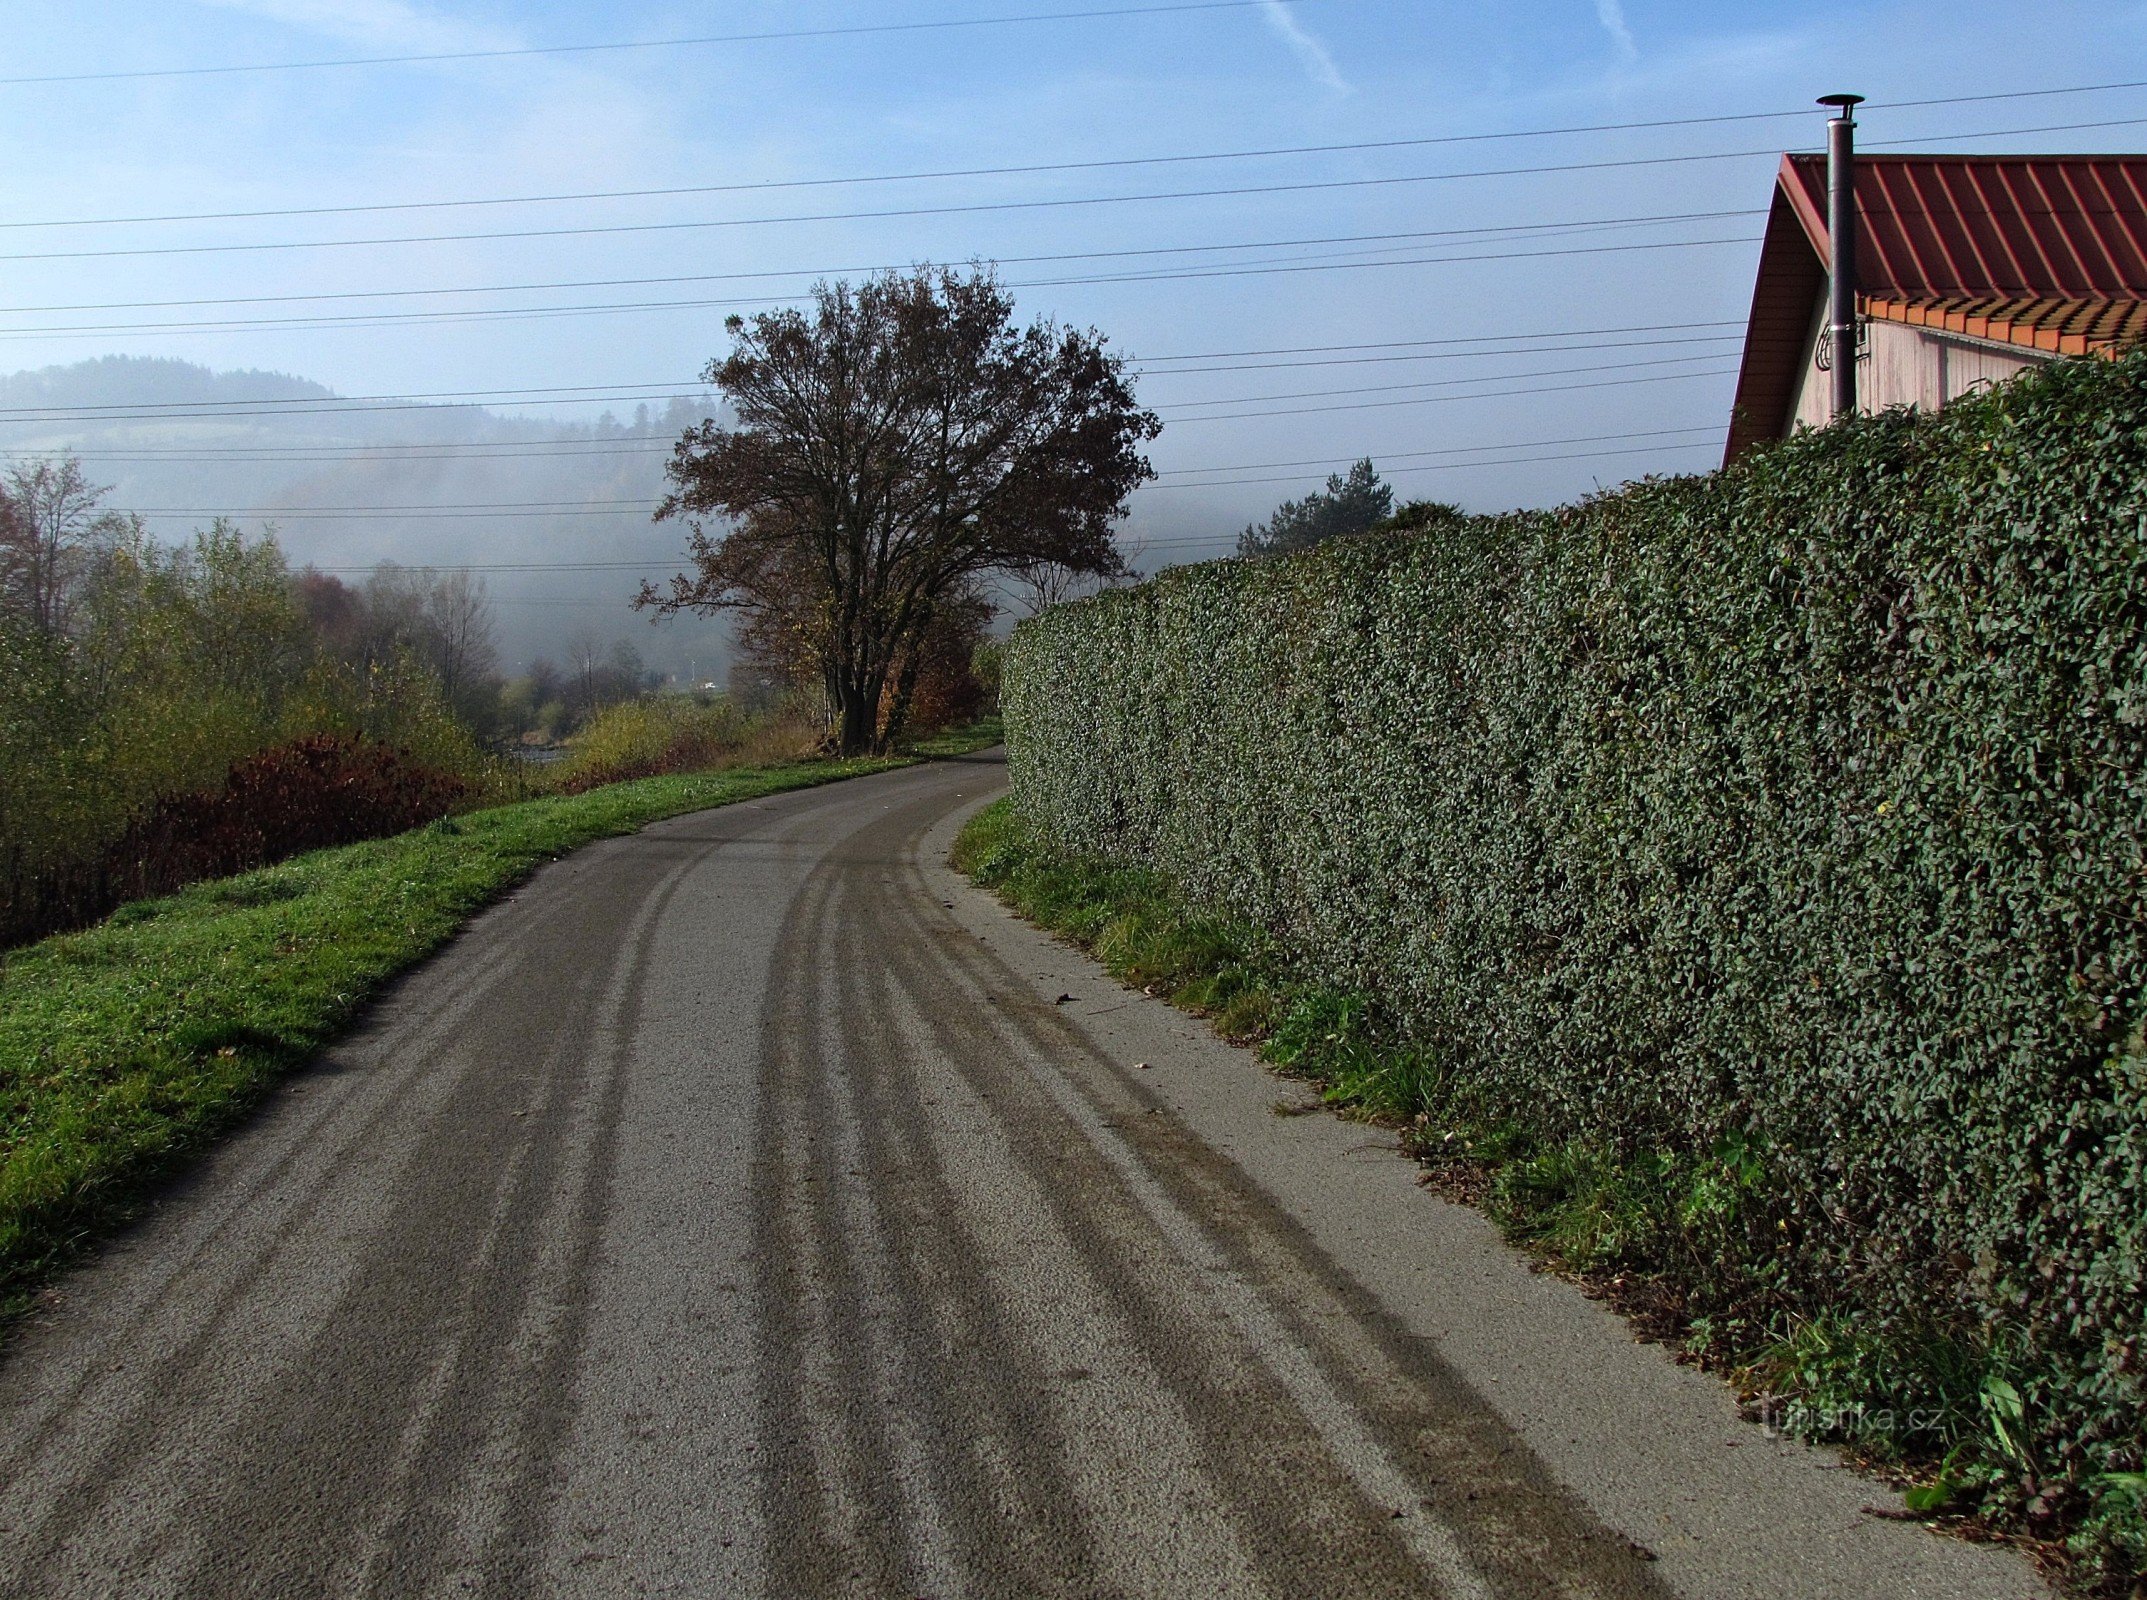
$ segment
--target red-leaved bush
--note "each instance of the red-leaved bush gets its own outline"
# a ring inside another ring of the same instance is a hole
[[[467,787],[459,778],[417,765],[394,748],[340,734],[316,734],[263,750],[234,763],[220,792],[170,797],[154,805],[115,847],[114,862],[129,897],[164,892],[200,878],[230,874],[307,851],[400,832],[443,816],[464,796]]]
[[[437,819],[463,799],[469,787],[459,778],[415,763],[395,748],[344,734],[310,735],[255,752],[232,764],[221,790],[165,797],[145,811],[99,861],[8,884],[6,902],[0,905],[0,939],[15,944],[93,921],[127,900],[168,893],[194,881],[240,872],[308,851],[397,833]]]

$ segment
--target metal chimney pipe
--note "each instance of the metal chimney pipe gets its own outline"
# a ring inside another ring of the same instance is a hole
[[[1854,195],[1854,108],[1864,97],[1846,93],[1825,95],[1817,102],[1836,109],[1828,124],[1828,228],[1830,249],[1828,327],[1833,417],[1840,417],[1857,409],[1857,283],[1856,260],[1857,218]]]

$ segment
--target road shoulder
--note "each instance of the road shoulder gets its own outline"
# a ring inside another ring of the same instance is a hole
[[[1893,1497],[1843,1465],[1836,1453],[1774,1436],[1740,1418],[1728,1389],[1635,1338],[1624,1321],[1570,1283],[1533,1270],[1480,1214],[1427,1191],[1389,1133],[1333,1116],[1277,1116],[1276,1103],[1315,1104],[1312,1090],[1276,1077],[1250,1051],[1224,1043],[1201,1021],[1119,985],[1091,958],[1031,926],[946,864],[953,838],[991,794],[954,810],[921,838],[918,865],[938,900],[1006,969],[1010,1003],[1053,1007],[1105,1057],[1129,1068],[1145,1061],[1142,1086],[1209,1147],[1227,1157],[1298,1224],[1338,1271],[1452,1368],[1601,1520],[1656,1557],[1660,1577],[1685,1594],[1712,1596],[1973,1600],[2046,1596],[2048,1587],[2016,1553],[1949,1540],[1864,1511]]]

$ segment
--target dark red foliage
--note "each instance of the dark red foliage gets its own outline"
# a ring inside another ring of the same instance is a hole
[[[971,641],[960,637],[944,642],[928,635],[904,730],[911,737],[921,737],[976,720],[983,709],[988,695],[970,663]]]
[[[164,894],[201,879],[233,874],[312,850],[398,833],[443,816],[465,797],[468,786],[459,778],[417,764],[392,747],[341,734],[314,734],[257,752],[234,763],[218,791],[172,796],[156,802],[96,864],[8,885],[0,909],[0,940],[15,944],[91,922],[125,901]]]
[[[342,735],[316,734],[255,753],[234,764],[221,792],[173,797],[160,802],[138,821],[115,850],[115,866],[135,879],[130,896],[160,893],[201,878],[229,874],[311,850],[401,832],[446,814],[467,791],[461,779],[417,765],[393,748]]]

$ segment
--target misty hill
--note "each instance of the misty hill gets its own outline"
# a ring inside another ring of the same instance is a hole
[[[0,375],[0,409],[95,406],[116,407],[215,401],[235,403],[253,399],[327,399],[334,393],[323,386],[284,374],[249,368],[219,373],[189,362],[165,358],[108,356],[78,363]]]
[[[401,404],[392,409],[352,409],[325,386],[291,375],[252,370],[218,372],[183,360],[116,356],[0,376],[0,458],[74,451],[95,483],[112,485],[108,506],[142,512],[157,537],[180,540],[221,512],[252,530],[271,525],[294,562],[351,570],[386,560],[423,565],[644,561],[653,576],[674,570],[685,538],[677,525],[651,525],[669,446],[684,428],[714,413],[707,398],[685,396],[585,423],[506,415],[472,404]],[[713,627],[690,624],[655,629],[624,607],[640,573],[533,571],[488,574],[502,654],[510,668],[537,654],[560,655],[567,637],[582,630],[631,641],[663,669],[715,674],[721,650]],[[526,506],[509,512],[450,508]]]

